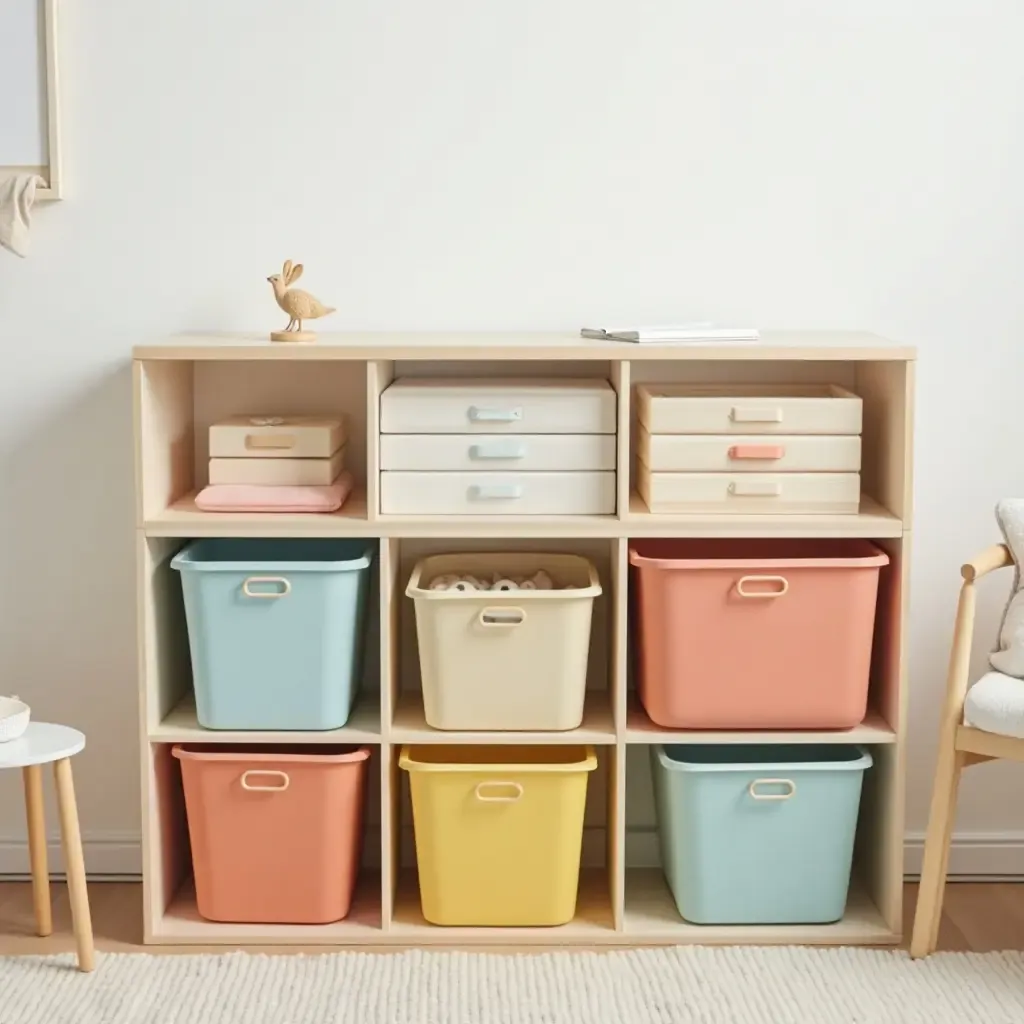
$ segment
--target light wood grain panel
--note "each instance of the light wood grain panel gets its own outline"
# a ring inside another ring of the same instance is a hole
[[[913,476],[912,470],[913,442],[914,378],[915,366],[914,362],[858,362],[855,367],[854,391],[863,399],[862,470],[863,489],[909,526],[912,514]]]
[[[395,363],[389,360],[367,361],[366,408],[366,487],[368,519],[373,520],[377,519],[380,513],[380,473],[381,469],[380,440],[380,396],[392,382],[395,376]]]
[[[194,399],[193,364],[188,362],[136,362],[133,366],[133,400],[136,472],[137,518],[138,526],[159,515],[194,487]]]

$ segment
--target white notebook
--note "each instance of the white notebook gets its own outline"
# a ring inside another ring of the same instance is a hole
[[[754,328],[743,328],[729,327],[708,322],[664,326],[587,328],[581,329],[581,336],[589,338],[636,343],[704,343],[753,342],[759,340],[759,331]]]

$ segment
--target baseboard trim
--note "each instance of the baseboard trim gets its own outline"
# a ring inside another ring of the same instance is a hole
[[[962,832],[954,834],[950,857],[950,876],[955,878],[992,880],[1024,878],[1024,831]],[[94,878],[137,878],[141,873],[141,844],[138,834],[112,832],[83,834],[83,847],[87,873]],[[652,828],[629,829],[626,836],[626,863],[634,867],[657,867],[660,863],[656,830]],[[0,838],[0,878],[15,879],[29,876],[27,841],[19,837]],[[906,835],[904,851],[904,868],[906,877],[912,879],[919,875],[923,856],[924,832],[911,832]],[[603,829],[587,829],[584,840],[584,861],[592,866],[603,861]],[[48,843],[50,871],[55,877],[64,874],[63,855],[58,838],[52,837]]]

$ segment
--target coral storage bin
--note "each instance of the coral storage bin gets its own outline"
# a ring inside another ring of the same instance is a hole
[[[579,727],[583,716],[593,603],[602,592],[596,569],[587,559],[574,555],[546,553],[465,553],[427,557],[416,565],[405,593],[414,599],[426,723],[441,730],[569,730]],[[571,586],[576,589],[454,592],[429,590],[430,582],[443,574],[529,576],[541,569],[549,573],[557,587]]]
[[[656,540],[631,544],[630,561],[637,569],[638,693],[650,718],[664,728],[753,729],[849,728],[863,721],[866,710],[879,571],[889,557],[870,542],[858,540]]]
[[[421,746],[402,748],[399,764],[409,773],[423,917],[432,924],[454,926],[545,926],[567,923],[575,915],[588,773],[598,764],[592,747],[515,747]]]
[[[726,746],[652,746],[651,750],[663,869],[681,917],[696,924],[795,924],[835,922],[844,916],[863,776],[873,759],[859,747],[798,745]]]
[[[337,747],[281,747],[252,752],[229,746],[174,746],[173,753],[181,765],[199,915],[209,920],[224,922],[320,924],[340,920],[349,913],[360,859],[364,784],[369,750]]]
[[[361,676],[366,597],[373,549],[364,541],[308,539],[206,539],[191,542],[170,563],[181,573],[199,725],[209,729],[268,730],[329,730],[346,725]]]

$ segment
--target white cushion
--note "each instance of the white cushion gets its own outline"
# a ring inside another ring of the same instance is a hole
[[[998,672],[989,672],[980,678],[968,691],[964,706],[964,720],[966,725],[988,732],[1018,738],[1024,738],[1024,681]]]

